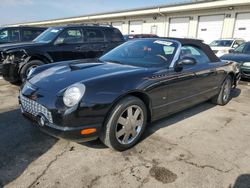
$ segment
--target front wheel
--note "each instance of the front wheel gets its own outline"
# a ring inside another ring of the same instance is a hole
[[[130,96],[123,99],[113,108],[101,133],[100,138],[104,144],[111,148],[119,151],[123,151],[128,149],[134,146],[140,139],[142,134],[145,129],[147,121],[147,110],[145,104],[137,97]]]
[[[220,91],[219,94],[212,98],[212,102],[215,104],[222,105],[222,106],[228,103],[230,99],[230,97],[232,86],[232,80],[231,76],[227,76],[227,77],[223,83]]]
[[[22,82],[25,82],[29,73],[31,69],[44,64],[45,63],[39,60],[32,60],[30,61],[24,65],[20,72],[20,77]]]

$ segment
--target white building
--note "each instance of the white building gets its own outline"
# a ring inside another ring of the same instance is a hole
[[[156,34],[160,36],[201,38],[208,43],[215,39],[222,38],[242,38],[246,40],[250,40],[250,0],[218,0],[216,1],[200,1],[175,5],[168,5],[150,8],[122,11],[91,15],[44,21],[26,23],[16,24],[19,25],[44,25],[48,26],[53,25],[59,25],[77,23],[96,23],[111,24],[121,30],[123,34],[138,34],[142,33],[147,34]]]

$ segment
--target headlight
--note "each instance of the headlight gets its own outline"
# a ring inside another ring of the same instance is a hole
[[[243,66],[249,66],[250,68],[250,62],[247,62],[243,63]]]
[[[86,89],[84,84],[75,84],[71,86],[65,91],[63,98],[63,101],[66,106],[69,107],[75,106],[81,99],[82,98],[84,94]]]

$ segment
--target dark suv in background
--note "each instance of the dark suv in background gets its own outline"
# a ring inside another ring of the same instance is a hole
[[[33,42],[14,46],[10,47],[3,52],[3,55],[5,59],[3,63],[3,75],[4,79],[8,81],[13,83],[25,80],[29,72],[32,68],[40,65],[62,61],[81,59],[88,59],[97,58],[117,46],[124,42],[124,38],[119,30],[110,26],[88,25],[70,25],[66,26],[52,27],[48,29],[34,40]]]
[[[2,56],[1,52],[5,49],[3,48],[9,48],[7,47],[16,43],[27,42],[29,42],[33,40],[44,31],[48,28],[38,27],[32,27],[24,26],[20,26],[18,27],[6,27],[0,28],[0,73],[1,75],[3,57]]]
[[[45,30],[48,28],[36,27],[20,26],[18,27],[8,27],[0,28],[0,44],[13,43],[26,42],[31,41],[37,37],[39,35]]]

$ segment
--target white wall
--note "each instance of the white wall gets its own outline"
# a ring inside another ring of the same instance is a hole
[[[170,7],[162,8],[158,11],[156,10],[152,11],[146,10],[141,12],[145,15],[135,16],[136,12],[120,13],[124,15],[117,17],[113,15],[109,17],[104,15],[94,16],[90,18],[83,18],[87,20],[85,21],[80,18],[78,20],[74,19],[74,23],[90,22],[93,23],[107,23],[111,24],[114,22],[122,22],[122,34],[129,34],[129,22],[134,21],[142,20],[142,33],[146,34],[150,34],[152,31],[152,27],[154,27],[154,31],[157,27],[157,35],[164,37],[169,36],[169,21],[171,18],[186,17],[190,17],[188,33],[188,37],[195,38],[198,36],[199,17],[203,16],[216,15],[220,14],[224,15],[223,27],[221,37],[224,38],[232,38],[234,35],[234,31],[236,19],[238,13],[250,12],[250,1],[244,0],[237,0],[239,4],[245,2],[246,5],[234,6],[227,5],[227,3],[234,2],[235,0],[227,0],[224,4],[225,8],[218,8],[215,4],[223,1],[216,1],[212,4],[214,4],[213,8],[203,9],[198,8],[205,3],[190,5],[194,7],[187,11],[184,6],[179,10],[175,7]],[[55,22],[51,21],[52,22],[45,22],[47,24],[42,24],[42,21],[40,25],[55,25]],[[61,22],[60,25],[64,23],[68,24],[70,20],[65,20],[65,22]],[[30,23],[38,25],[40,24],[34,23]],[[167,10],[169,12],[163,12]]]

